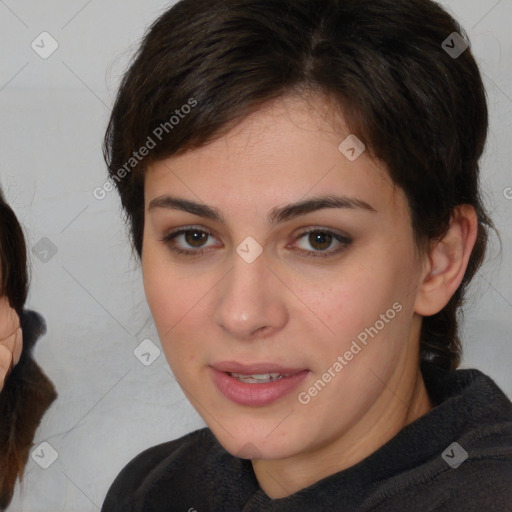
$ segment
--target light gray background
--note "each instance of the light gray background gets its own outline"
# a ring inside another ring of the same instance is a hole
[[[24,225],[29,248],[46,236],[58,250],[47,263],[31,253],[32,284],[28,307],[44,314],[49,330],[36,347],[35,356],[60,393],[36,433],[34,450],[41,450],[40,443],[47,441],[59,456],[46,470],[29,457],[23,484],[17,486],[10,512],[97,512],[112,481],[125,464],[145,448],[180,436],[204,425],[175,382],[162,353],[150,366],[144,366],[132,352],[145,338],[160,346],[144,297],[138,262],[131,255],[116,193],[111,191],[103,201],[93,198],[93,188],[103,185],[106,175],[100,145],[119,78],[148,25],[171,3],[162,1],[73,0],[68,1],[0,0],[0,180],[8,200]],[[464,336],[465,355],[463,367],[476,367],[493,377],[510,398],[512,390],[510,330],[512,326],[512,224],[511,126],[512,116],[512,0],[447,0],[442,2],[465,26],[485,78],[489,99],[491,129],[482,172],[485,198],[503,238],[503,259],[498,258],[498,244],[492,243],[490,258],[475,280],[465,311]],[[60,46],[48,59],[42,59],[30,46],[43,30],[49,32]],[[51,452],[43,444],[44,458]]]

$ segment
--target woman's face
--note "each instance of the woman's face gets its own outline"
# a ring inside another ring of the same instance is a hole
[[[417,382],[420,317],[414,312],[416,292],[425,266],[415,250],[409,212],[403,192],[392,183],[384,168],[371,160],[366,152],[351,162],[353,152],[338,149],[350,132],[333,128],[329,107],[318,98],[308,104],[299,98],[286,97],[251,115],[231,132],[207,146],[153,164],[145,175],[145,219],[142,265],[146,295],[168,363],[188,398],[224,447],[233,454],[278,459],[300,455],[350,437],[355,445],[392,413],[409,414],[404,405]],[[257,375],[251,378],[232,374]]]

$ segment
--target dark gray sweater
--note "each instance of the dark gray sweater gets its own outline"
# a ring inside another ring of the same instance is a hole
[[[110,487],[101,512],[251,512],[377,511],[424,512],[430,511],[471,512],[512,512],[512,403],[489,377],[477,370],[448,371],[427,367],[422,369],[428,391],[435,407],[425,415],[403,428],[397,435],[368,457],[353,466],[323,479],[285,498],[271,500],[259,487],[249,460],[236,458],[224,450],[208,429],[201,429],[176,440],[164,443],[145,450],[126,465]]]

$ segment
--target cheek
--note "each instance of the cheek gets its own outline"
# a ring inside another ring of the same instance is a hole
[[[324,346],[324,364],[335,361],[338,355],[342,355],[351,348],[355,340],[361,348],[354,360],[368,360],[381,357],[393,357],[407,339],[408,324],[407,317],[408,300],[413,300],[404,291],[407,287],[406,283],[400,283],[400,272],[396,265],[391,265],[376,261],[370,265],[361,260],[358,265],[351,265],[346,272],[342,271],[333,279],[329,281],[328,287],[304,290],[304,302],[322,319],[323,325],[316,320],[316,330],[320,336],[316,337],[315,346],[318,350],[319,341]],[[356,346],[353,351],[359,351]]]
[[[178,321],[184,314],[183,310],[187,301],[185,296],[187,293],[187,287],[180,285],[180,281],[171,265],[164,262],[162,257],[156,249],[149,244],[144,247],[142,262],[143,281],[146,298],[162,342],[164,341],[165,333],[169,332]]]
[[[315,382],[324,377],[332,381],[321,394],[323,398],[313,402],[318,411],[329,411],[335,403],[341,413],[350,416],[355,411],[360,411],[370,404],[380,392],[383,382],[389,381],[397,365],[406,356],[410,325],[408,306],[405,302],[405,294],[400,292],[396,282],[395,269],[382,266],[370,273],[353,271],[330,284],[323,294],[318,292],[310,295],[311,303],[324,313],[319,315],[325,324],[309,322],[308,350],[315,373]]]
[[[142,267],[144,287],[147,301],[153,318],[166,359],[174,373],[192,363],[198,351],[198,341],[204,338],[198,331],[204,324],[205,311],[201,297],[205,295],[205,291],[200,283],[196,283],[179,271],[178,267],[173,266],[159,250],[148,249],[143,258]]]
[[[383,312],[393,303],[392,296],[392,287],[388,286],[387,276],[380,272],[371,273],[363,268],[358,269],[353,267],[345,274],[341,274],[333,284],[332,280],[328,290],[320,290],[314,295],[310,297],[311,302],[325,319],[328,326],[337,334],[342,335],[346,334],[353,335],[355,331],[363,329],[376,320],[375,316]]]
[[[186,314],[190,307],[186,307],[191,303],[190,292],[190,287],[180,287],[176,280],[171,277],[168,273],[164,275],[160,274],[153,268],[144,279],[144,285],[147,301],[162,342],[166,341],[168,337],[172,337],[172,333],[178,330]]]

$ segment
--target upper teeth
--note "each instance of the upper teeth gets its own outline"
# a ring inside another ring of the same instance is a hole
[[[243,382],[248,383],[263,383],[278,380],[281,378],[289,376],[289,374],[272,373],[258,374],[247,375],[236,373],[230,373],[231,376],[236,378]]]

